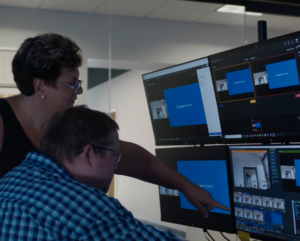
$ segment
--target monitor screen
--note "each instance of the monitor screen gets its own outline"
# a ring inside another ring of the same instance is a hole
[[[276,38],[220,53],[210,56],[211,71],[216,93],[219,114],[223,137],[226,143],[231,143],[260,142],[267,143],[279,141],[299,141],[300,135],[300,90],[299,75],[300,53],[300,32],[297,32]]]
[[[167,145],[205,143],[219,143],[222,139],[222,135],[217,105],[211,75],[208,58],[203,58],[146,74],[142,76],[151,119],[153,128],[156,145]]]
[[[222,204],[228,207],[232,207],[231,191],[228,179],[229,175],[227,148],[226,146],[220,146],[216,147],[196,147],[178,148],[156,149],[156,156],[166,165],[180,173],[192,182],[210,192],[213,198]],[[159,186],[159,192],[161,212],[161,220],[163,221],[208,229],[225,232],[235,233],[234,216],[232,211],[226,211],[216,208],[211,210],[207,219],[203,218],[198,211],[187,199],[182,193],[177,190],[170,189],[165,187]]]
[[[234,210],[237,230],[245,231],[250,233],[251,237],[263,240],[300,240],[300,146],[286,145],[270,145],[268,146],[230,146],[229,148],[232,171]]]

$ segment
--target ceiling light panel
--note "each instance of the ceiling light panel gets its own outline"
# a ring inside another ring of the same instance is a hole
[[[226,4],[228,5],[225,5],[221,7],[216,10],[218,12],[228,13],[237,14],[243,14],[255,16],[262,16],[262,13],[250,12],[246,12],[245,10],[245,6],[232,5]]]
[[[225,5],[220,8],[216,10],[218,11],[216,12],[234,13],[239,14],[244,14],[245,12],[245,8],[244,6],[232,5]]]

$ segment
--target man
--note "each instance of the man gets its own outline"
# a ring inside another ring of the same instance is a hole
[[[105,196],[118,163],[121,159],[122,154],[119,150],[118,126],[113,120],[103,113],[81,106],[68,109],[63,113],[56,115],[50,122],[40,144],[40,152],[30,152],[22,163],[0,179],[0,240],[10,241],[35,240],[122,240],[178,240],[171,232],[161,232],[150,226],[144,225],[133,217],[116,199]]]

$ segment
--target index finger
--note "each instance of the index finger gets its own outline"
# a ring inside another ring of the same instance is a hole
[[[232,209],[230,208],[229,208],[218,202],[214,200],[212,200],[214,201],[210,203],[212,204],[207,205],[207,210],[209,211],[213,209],[214,208],[219,208],[224,210],[229,211]]]

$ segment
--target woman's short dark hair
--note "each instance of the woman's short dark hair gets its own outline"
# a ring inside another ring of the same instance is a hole
[[[14,57],[12,63],[12,70],[16,84],[21,93],[28,96],[34,94],[33,79],[38,78],[42,79],[51,86],[54,86],[57,79],[60,75],[63,67],[70,69],[75,69],[81,66],[82,62],[81,50],[76,43],[68,38],[58,34],[50,33],[42,34],[32,38],[27,38],[21,45]]]
[[[64,159],[71,162],[76,155],[80,151],[88,144],[93,144],[101,146],[108,146],[112,144],[112,132],[119,129],[117,123],[104,113],[90,109],[85,106],[79,106],[68,109],[62,113],[56,114],[48,124],[46,131],[40,143],[40,152],[50,157],[58,162],[62,162]]]

